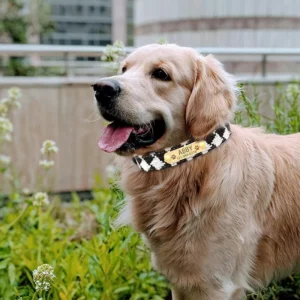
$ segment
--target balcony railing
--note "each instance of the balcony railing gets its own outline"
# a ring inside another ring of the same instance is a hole
[[[99,59],[103,54],[105,47],[93,46],[71,46],[49,45],[32,45],[2,44],[0,47],[0,56],[3,66],[9,57],[24,57],[28,58],[28,63],[32,63],[34,66],[49,67],[58,67],[63,69],[64,77],[41,77],[37,78],[29,77],[0,77],[0,85],[8,85],[12,83],[22,85],[49,85],[80,83],[85,84],[94,81],[96,77],[100,77],[104,64]],[[273,84],[279,82],[285,83],[297,80],[299,80],[300,70],[300,48],[196,48],[196,51],[203,54],[214,54],[222,61],[247,62],[259,64],[259,73],[254,74],[250,74],[246,72],[235,74],[239,81],[246,83],[265,84]],[[294,67],[294,72],[275,73],[268,70],[268,64],[271,62],[277,63],[278,61],[285,62],[296,66],[296,72]],[[95,61],[84,60],[79,62],[78,57],[85,57],[94,58]],[[132,52],[135,49],[127,46],[126,53]],[[297,64],[299,64],[299,71],[297,68]]]

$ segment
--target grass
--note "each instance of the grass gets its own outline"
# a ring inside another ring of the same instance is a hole
[[[15,191],[10,194],[8,200],[0,197],[0,299],[6,300],[13,299],[53,299],[57,300],[84,299],[107,300],[166,299],[169,293],[169,286],[166,280],[152,269],[150,261],[150,254],[139,236],[129,228],[116,229],[113,224],[123,198],[122,193],[112,185],[112,189],[103,188],[97,177],[92,200],[81,202],[75,192],[70,203],[61,202],[60,197],[53,196],[50,206],[41,207],[32,206],[32,197],[20,192]],[[286,89],[280,86],[278,97],[273,105],[273,118],[264,118],[259,112],[261,104],[257,95],[251,100],[242,91],[239,105],[235,117],[235,122],[247,126],[259,126],[263,124],[268,131],[282,134],[286,134],[300,131],[300,116],[299,112],[300,90],[300,84],[293,84]],[[300,275],[294,275],[279,283],[273,283],[269,288],[256,294],[249,295],[248,299],[268,300],[281,299],[300,299]],[[44,263],[50,264],[54,269],[56,277],[49,291],[36,292],[33,280],[32,271]]]

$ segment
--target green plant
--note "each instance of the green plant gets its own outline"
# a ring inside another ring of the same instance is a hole
[[[117,212],[116,208],[120,201],[117,194],[108,189],[95,189],[93,200],[80,203],[75,193],[70,204],[61,203],[59,198],[52,199],[50,206],[46,206],[39,211],[35,206],[31,205],[29,200],[22,196],[22,203],[20,207],[25,206],[22,212],[16,210],[14,205],[8,204],[1,218],[0,265],[0,295],[5,299],[12,299],[17,296],[26,299],[66,299],[163,299],[168,291],[168,285],[164,278],[152,270],[149,258],[149,253],[141,241],[139,236],[127,228],[116,230],[112,224]],[[43,263],[47,263],[54,268],[55,278],[49,291],[41,291],[36,293],[33,278],[32,271]]]

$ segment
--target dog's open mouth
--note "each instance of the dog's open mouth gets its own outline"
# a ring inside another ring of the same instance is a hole
[[[99,142],[99,147],[104,151],[109,153],[114,152],[122,153],[132,151],[149,146],[153,144],[162,137],[165,132],[165,123],[162,119],[158,119],[151,122],[151,123],[143,125],[132,125],[122,121],[116,120],[112,123],[106,127],[105,127],[101,138]]]

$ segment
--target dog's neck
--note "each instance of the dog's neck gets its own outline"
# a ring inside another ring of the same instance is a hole
[[[128,197],[126,207],[119,217],[118,222],[121,226],[131,224],[137,231],[142,233],[149,237],[149,233],[152,238],[161,238],[165,239],[169,236],[172,236],[174,230],[178,228],[177,223],[180,218],[182,226],[189,217],[197,215],[199,197],[204,198],[208,197],[211,190],[206,188],[208,178],[212,178],[213,165],[223,159],[227,152],[225,144],[223,152],[223,146],[217,151],[212,151],[209,155],[205,155],[199,159],[195,159],[186,164],[180,164],[175,168],[162,169],[160,172],[146,172],[139,170],[136,165],[132,163],[131,158],[127,157],[120,158],[119,163],[121,170],[121,185]]]
[[[201,156],[222,145],[226,141],[227,141],[231,134],[230,125],[226,124],[225,126],[221,126],[207,136],[205,140],[198,141],[193,138],[174,146],[166,148],[162,150],[144,155],[135,155],[133,158],[133,162],[138,165],[140,169],[146,172],[165,169],[170,167],[174,167],[180,164],[191,160],[197,157]]]
[[[172,236],[178,230],[178,226],[184,226],[187,220],[198,215],[199,203],[199,198],[204,199],[210,196],[211,190],[208,186],[209,178],[213,177],[214,168],[214,164],[224,159],[228,150],[223,151],[220,147],[220,151],[214,151],[209,155],[205,155],[200,159],[196,159],[186,164],[181,164],[174,168],[163,169],[159,172],[145,172],[140,170],[130,161],[129,156],[120,160],[121,174],[121,185],[127,196],[127,204],[118,221],[122,225],[126,225],[130,224],[139,232],[144,234],[149,238],[153,239],[160,238],[165,240]],[[226,144],[223,149],[227,149]],[[176,224],[180,221],[180,224]]]

